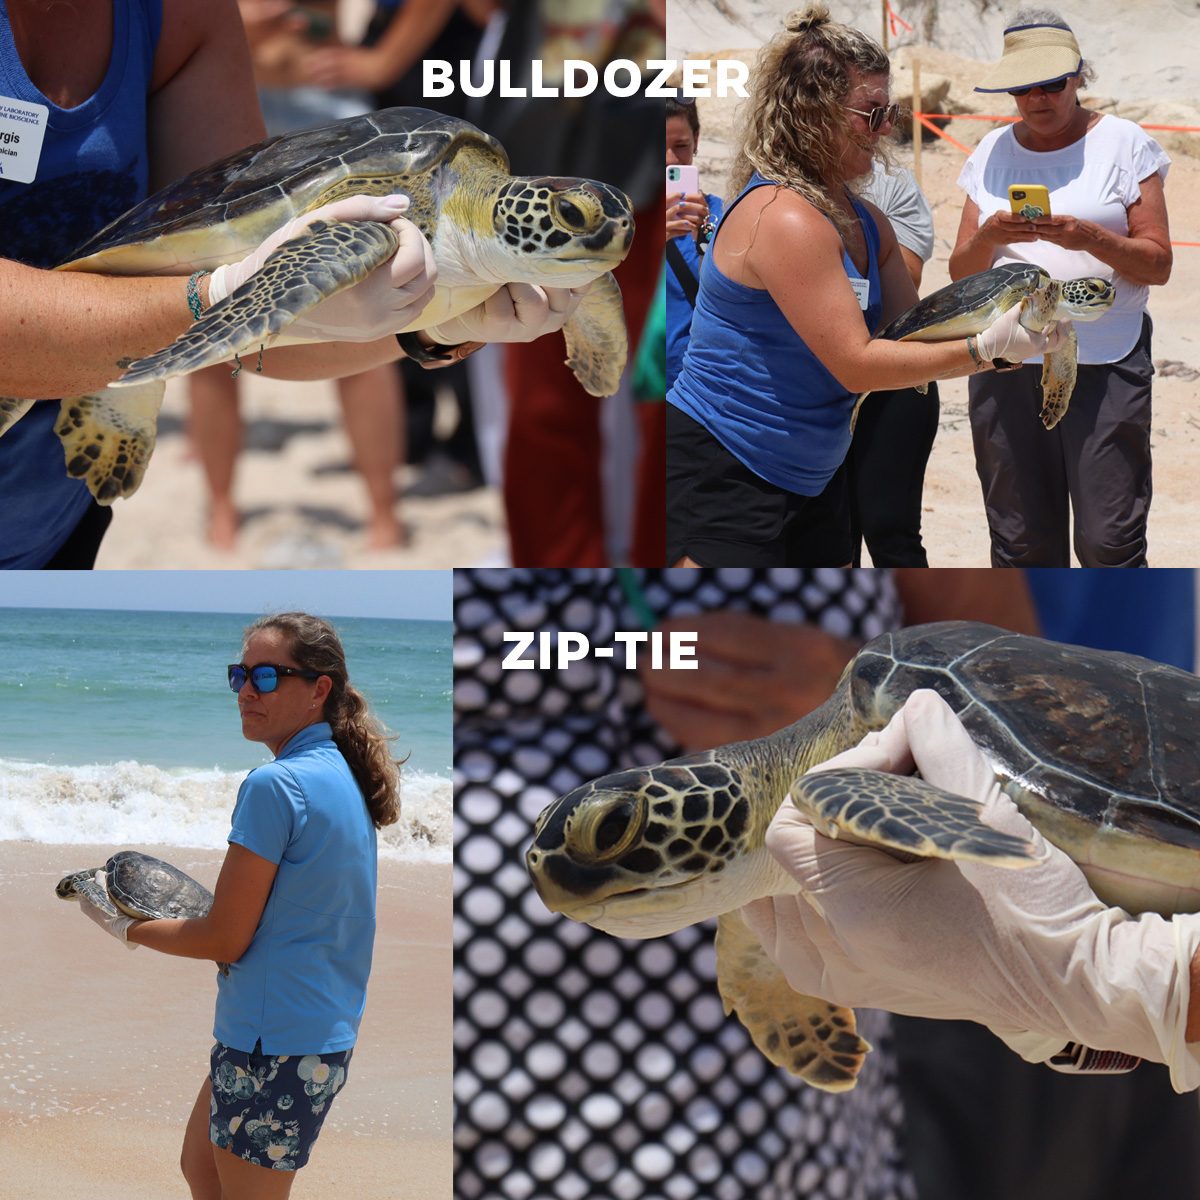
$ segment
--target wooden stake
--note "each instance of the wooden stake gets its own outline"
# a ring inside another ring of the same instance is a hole
[[[882,46],[885,52],[888,53],[888,0],[881,0],[882,16]]]
[[[921,187],[921,154],[923,135],[923,126],[915,114],[921,111],[920,68],[919,59],[914,56],[912,63],[913,86],[912,107],[914,115],[912,121],[913,155],[913,171],[918,187]]]

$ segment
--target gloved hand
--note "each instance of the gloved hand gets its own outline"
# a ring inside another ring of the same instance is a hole
[[[1046,353],[1051,353],[1065,346],[1073,324],[1068,320],[1052,322],[1039,333],[1029,330],[1019,324],[1021,305],[1014,305],[976,337],[976,349],[981,359],[988,361],[1002,359],[1011,362],[1019,362]]]
[[[559,330],[575,311],[591,284],[570,288],[541,287],[523,283],[511,283],[502,287],[484,302],[458,316],[423,331],[437,343],[455,345],[466,342],[529,342],[542,335]]]
[[[130,950],[137,950],[138,944],[127,941],[127,931],[135,922],[136,918],[120,915],[114,916],[97,907],[81,896],[79,900],[80,907],[84,914],[95,923],[117,939]],[[93,879],[103,888],[106,888],[106,876],[104,871],[97,871]]]
[[[875,1007],[912,1015],[973,1020],[987,1025],[1028,1061],[1046,1061],[1072,1040],[1097,1050],[1117,1050],[1169,1064],[1174,1087],[1181,1091],[1200,1086],[1200,1063],[1185,1044],[1190,964],[1200,942],[1200,917],[1187,915],[1168,920],[1151,913],[1134,918],[1097,900],[1076,864],[1042,838],[1001,791],[989,766],[945,702],[932,691],[917,691],[884,731],[814,770],[852,766],[909,773],[915,764],[927,782],[983,802],[985,823],[1033,842],[1037,861],[1026,869],[1005,869],[976,863],[929,859],[906,864],[881,851],[820,836],[788,800],[767,831],[767,847],[800,886],[801,894],[755,901],[741,912],[794,989],[843,1005]]]
[[[407,196],[377,197],[358,195],[328,204],[296,218],[270,235],[255,251],[238,263],[215,268],[209,281],[209,307],[237,289],[260,268],[272,251],[315,220],[372,220],[390,223],[398,234],[401,242],[395,254],[359,283],[317,304],[289,326],[286,335],[321,341],[371,341],[392,334],[415,322],[432,298],[437,269],[430,246],[416,226],[400,217],[410,204]]]

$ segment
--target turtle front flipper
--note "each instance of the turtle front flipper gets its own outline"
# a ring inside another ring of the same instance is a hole
[[[321,221],[314,221],[270,253],[263,266],[232,293],[212,306],[190,329],[170,345],[134,363],[113,386],[120,388],[190,373],[268,343],[304,313],[323,300],[358,283],[395,253],[400,240],[389,224],[371,221]]]
[[[63,444],[68,475],[83,480],[99,504],[109,505],[120,496],[130,497],[139,487],[156,442],[157,418],[165,389],[165,383],[153,381],[136,388],[107,388],[93,394],[62,399],[55,430]]]
[[[940,788],[918,778],[856,768],[845,768],[809,773],[793,784],[791,799],[821,833],[833,838],[846,835],[888,850],[916,856],[979,861],[1000,867],[1021,868],[1031,865],[1037,857],[1032,843],[989,827],[980,819],[981,803]]]
[[[36,401],[31,399],[0,398],[0,437],[14,424],[26,414]]]
[[[1074,388],[1077,372],[1077,336],[1071,327],[1066,345],[1060,349],[1044,356],[1042,377],[1043,401],[1040,417],[1046,429],[1053,429],[1065,413]]]
[[[857,1034],[854,1011],[794,991],[736,910],[719,917],[716,940],[718,985],[726,1013],[736,1012],[758,1049],[773,1063],[821,1090],[839,1092],[852,1089],[870,1045]]]
[[[105,889],[98,884],[93,877],[98,867],[87,871],[76,872],[64,878],[56,887],[56,893],[63,899],[78,900],[82,898],[111,916],[119,916],[119,912]]]
[[[576,310],[563,327],[567,350],[566,362],[588,394],[600,397],[615,394],[627,359],[627,337],[620,291],[612,273],[608,272],[595,279]]]

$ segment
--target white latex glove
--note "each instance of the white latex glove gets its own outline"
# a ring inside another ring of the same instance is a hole
[[[917,691],[884,731],[814,770],[849,766],[909,772],[915,763],[928,783],[983,801],[985,823],[1034,842],[1038,860],[1026,869],[1009,869],[929,858],[908,864],[879,850],[823,837],[787,801],[768,828],[769,850],[799,883],[802,894],[755,901],[742,914],[795,990],[849,1007],[874,1007],[917,1016],[973,1020],[987,1025],[1028,1061],[1046,1061],[1070,1042],[1168,1063],[1177,1091],[1200,1087],[1200,1064],[1185,1044],[1190,963],[1200,941],[1200,918],[1188,914],[1169,921],[1153,913],[1136,918],[1099,902],[1076,864],[1033,829],[995,782],[991,769],[945,702],[932,691]]]
[[[427,327],[424,332],[438,343],[452,345],[468,342],[527,342],[560,329],[574,312],[591,284],[573,288],[541,287],[523,283],[511,283],[502,287],[484,302],[462,314],[435,326]]]
[[[1068,320],[1052,322],[1042,332],[1034,332],[1019,324],[1021,305],[1015,305],[999,317],[992,325],[976,336],[976,349],[981,359],[988,361],[1002,359],[1011,362],[1017,362],[1061,349],[1066,343],[1073,324]]]
[[[286,329],[286,335],[320,341],[370,341],[393,334],[416,321],[431,299],[438,272],[430,246],[417,227],[400,216],[409,206],[408,196],[377,197],[358,195],[328,204],[296,218],[270,235],[254,252],[240,262],[215,268],[209,282],[209,307],[237,289],[261,267],[271,252],[315,220],[374,220],[391,224],[401,240],[396,253],[359,283],[319,303],[298,318]]]
[[[113,916],[92,904],[81,896],[79,902],[81,910],[92,921],[117,939],[130,950],[137,950],[138,944],[127,941],[127,931],[135,922],[135,918],[121,915]],[[97,871],[93,879],[103,888],[106,888],[106,876],[104,871]]]

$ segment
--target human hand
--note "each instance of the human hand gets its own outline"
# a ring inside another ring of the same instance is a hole
[[[696,670],[642,669],[641,674],[649,714],[687,750],[697,750],[767,735],[795,721],[823,703],[832,692],[845,665],[859,646],[827,633],[815,625],[777,623],[755,615],[728,610],[667,618],[657,627],[664,631],[696,631]]]
[[[709,215],[709,208],[706,198],[700,193],[685,195],[681,193],[672,193],[667,199],[667,237],[673,237],[688,233],[694,236]]]
[[[1200,1086],[1200,1064],[1187,1050],[1188,967],[1200,941],[1200,921],[1188,916],[1170,921],[1150,912],[1137,918],[1097,901],[1080,869],[1033,828],[1001,790],[990,767],[944,701],[932,691],[917,691],[884,731],[814,770],[851,766],[907,772],[915,765],[926,782],[981,802],[984,823],[1032,843],[1034,865],[1017,870],[936,858],[904,863],[879,850],[821,836],[788,800],[767,830],[767,847],[799,885],[800,894],[756,901],[741,911],[795,990],[847,1006],[878,1007],[912,1015],[971,1020],[986,1024],[1029,1061],[1045,1061],[1072,1041],[1100,1050],[1117,1050],[1169,1064],[1177,1090]]]
[[[326,89],[353,88],[370,92],[381,91],[395,80],[395,73],[375,47],[367,47],[338,45],[319,48],[306,55],[300,67],[307,83]]]
[[[272,251],[316,220],[370,220],[391,223],[401,242],[395,254],[358,283],[320,302],[296,319],[287,329],[287,335],[319,341],[366,342],[386,336],[414,323],[432,298],[437,269],[431,249],[417,227],[400,216],[409,206],[408,196],[377,197],[358,195],[328,204],[297,217],[269,236],[255,251],[238,263],[216,268],[209,280],[208,301],[210,306],[232,293],[262,266]]]
[[[1052,322],[1040,331],[1029,330],[1020,324],[1022,305],[1014,305],[976,337],[976,348],[981,358],[988,361],[1002,360],[1016,362],[1058,350],[1067,343],[1072,324],[1069,320]]]
[[[91,920],[131,950],[138,949],[138,944],[127,941],[127,931],[135,922],[135,918],[121,915],[112,915],[90,903],[86,898],[79,896],[80,910]],[[94,879],[102,888],[106,889],[106,876],[103,870],[96,872]]]
[[[574,312],[591,284],[570,288],[543,287],[522,283],[510,283],[502,287],[488,299],[468,311],[437,325],[427,327],[424,331],[438,343],[456,345],[465,342],[529,342],[544,334],[560,330]]]
[[[992,214],[980,225],[976,236],[995,246],[1039,241],[1040,235],[1034,223],[1021,216],[1005,210],[998,210]]]
[[[1067,215],[1055,215],[1036,218],[1033,223],[1039,237],[1069,250],[1090,251],[1097,245],[1099,227],[1093,222]]]

